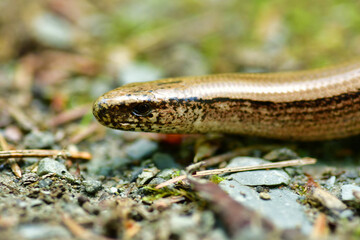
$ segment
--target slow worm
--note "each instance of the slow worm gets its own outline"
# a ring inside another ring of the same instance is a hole
[[[360,61],[327,68],[295,72],[273,73],[240,73],[218,74],[205,76],[172,78],[149,82],[129,84],[113,90],[101,96],[93,105],[93,112],[98,121],[107,127],[124,130],[169,133],[223,133],[249,135],[271,138],[299,140],[304,141],[333,139],[346,137],[360,133]]]

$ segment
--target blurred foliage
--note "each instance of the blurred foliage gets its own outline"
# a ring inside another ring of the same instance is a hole
[[[106,0],[101,2],[86,0],[73,1],[69,0],[49,0],[35,1],[3,0],[0,6],[3,11],[0,17],[1,26],[2,60],[9,60],[26,52],[47,47],[59,48],[97,55],[106,55],[115,50],[115,46],[125,47],[137,59],[150,60],[160,54],[164,54],[177,45],[186,44],[194,47],[206,57],[219,58],[240,55],[245,48],[263,52],[264,56],[274,51],[279,51],[278,55],[286,53],[304,63],[304,58],[316,62],[336,54],[342,57],[348,57],[359,51],[357,34],[360,30],[360,16],[358,12],[360,1],[350,1],[328,0],[315,2],[310,0],[291,2],[283,0],[267,1],[239,1],[233,0],[225,1],[196,1],[192,0],[176,1],[164,1],[154,0],[139,2],[127,0],[120,1]],[[50,36],[44,37],[46,30],[48,35],[58,36],[56,30],[72,36],[62,36],[65,43],[56,45]],[[216,63],[215,58],[209,61]],[[331,63],[336,60],[326,60]]]

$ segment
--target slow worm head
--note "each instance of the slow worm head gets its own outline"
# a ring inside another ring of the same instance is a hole
[[[130,84],[113,90],[103,95],[94,103],[93,112],[98,121],[107,127],[124,130],[169,133],[207,133],[211,132],[250,135],[272,138],[300,140],[304,141],[334,139],[360,134],[360,62],[356,62],[317,70],[281,73],[235,74],[222,74],[194,77],[185,77],[166,79],[143,83]]]

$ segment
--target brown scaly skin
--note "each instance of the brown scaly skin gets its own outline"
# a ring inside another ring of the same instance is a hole
[[[360,130],[360,63],[353,63],[326,69],[288,73],[251,74],[223,74],[198,77],[190,77],[167,79],[144,83],[130,84],[111,91],[102,96],[94,103],[93,112],[98,121],[107,127],[124,130],[169,133],[225,133],[249,135],[280,139],[288,139],[305,141],[341,138],[359,134]]]

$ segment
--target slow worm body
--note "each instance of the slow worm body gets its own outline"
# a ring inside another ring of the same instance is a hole
[[[274,73],[242,73],[210,75],[206,76],[173,78],[143,83],[130,84],[113,90],[103,95],[94,103],[93,112],[98,121],[107,127],[125,130],[170,133],[224,133],[250,135],[280,139],[289,139],[305,141],[341,138],[360,133],[360,62],[355,62],[328,68],[296,72]]]

